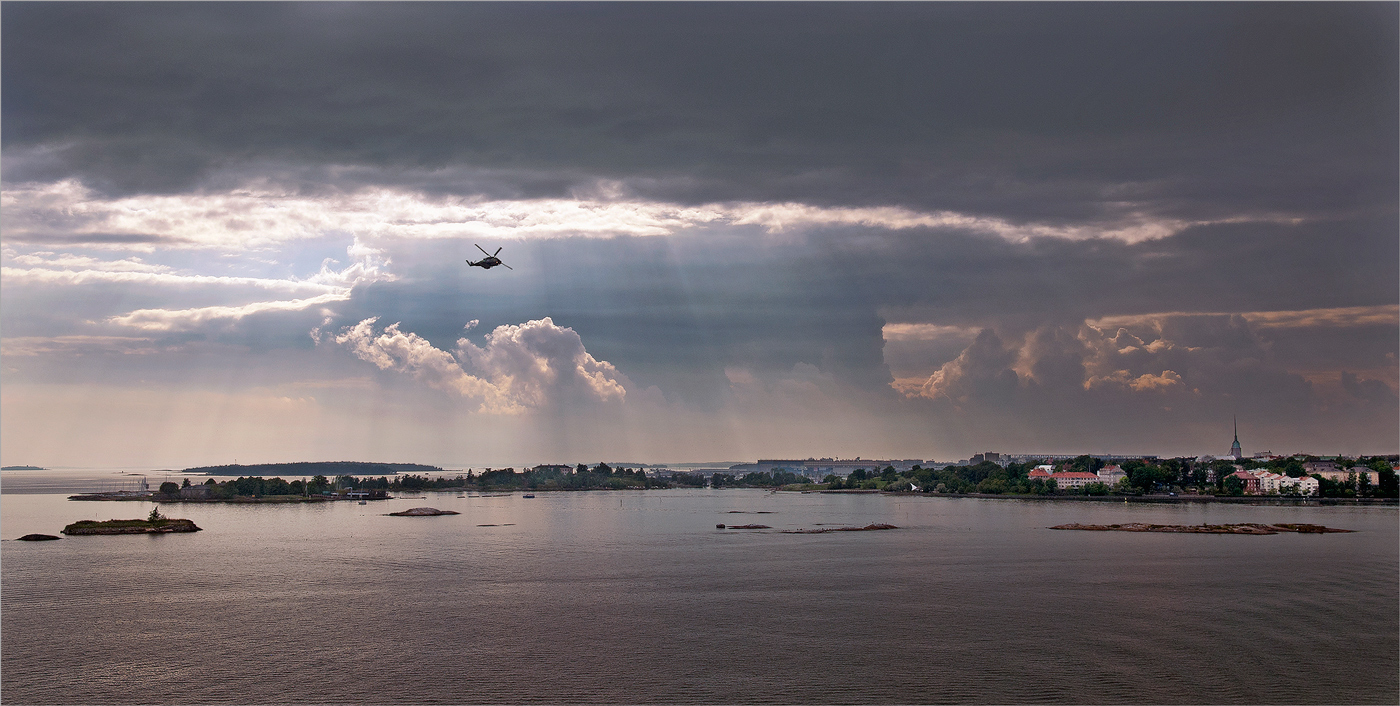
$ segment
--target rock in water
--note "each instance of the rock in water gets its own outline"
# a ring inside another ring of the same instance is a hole
[[[65,527],[62,533],[70,536],[77,535],[147,534],[152,533],[180,533],[202,531],[191,520],[163,518],[155,521],[145,520],[118,520],[114,519],[101,522],[90,520],[84,520],[73,523]]]
[[[454,515],[461,514],[456,511],[444,510],[428,507],[421,507],[387,514],[389,516],[427,516]]]
[[[60,539],[59,537],[45,534],[28,534],[19,538],[19,541],[43,541],[56,540]]]

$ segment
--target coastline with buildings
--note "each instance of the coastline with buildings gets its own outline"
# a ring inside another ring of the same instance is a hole
[[[704,487],[713,489],[751,487],[804,492],[925,494],[954,496],[1148,502],[1275,501],[1333,503],[1393,502],[1397,496],[1400,455],[1345,457],[1296,453],[1285,456],[1266,451],[1245,457],[1236,426],[1227,455],[1165,458],[1149,454],[1094,453],[1074,455],[984,451],[956,461],[916,459],[816,458],[760,459],[754,462],[653,465],[637,463],[540,464],[517,471],[514,467],[456,471],[421,464],[352,462],[300,462],[189,468],[179,472],[165,471],[167,480],[152,490],[145,476],[134,475],[127,488],[71,495],[71,500],[113,500],[177,502],[292,503],[391,499],[390,492],[474,491],[631,490]],[[190,474],[231,475],[236,471],[292,472],[328,469],[342,472],[338,475],[291,478],[250,475],[222,481],[210,477],[192,484]],[[182,484],[170,479],[171,473],[185,474]],[[356,471],[383,472],[377,478]]]

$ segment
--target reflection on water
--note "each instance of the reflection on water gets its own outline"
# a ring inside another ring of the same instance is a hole
[[[283,506],[187,504],[162,509],[206,528],[192,535],[69,538],[49,543],[0,542],[4,565],[0,696],[6,703],[403,702],[1034,702],[1397,702],[1397,538],[1395,509],[1134,505],[688,490],[458,497],[454,492],[381,502]],[[4,494],[0,530],[6,540],[31,532],[53,533],[76,519],[144,516],[148,503],[76,503],[57,495]],[[1044,528],[1068,522],[1131,523],[1307,522],[1358,530],[1357,534],[1260,536],[1058,532]],[[881,522],[901,527],[889,532],[782,534],[778,530]],[[760,511],[768,531],[717,531],[716,523],[742,524],[756,518],[729,510]],[[463,513],[439,517],[386,517],[383,513],[427,505]]]

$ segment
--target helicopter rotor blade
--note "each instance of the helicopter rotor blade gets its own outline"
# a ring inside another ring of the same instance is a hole
[[[489,256],[491,255],[486,251],[478,244],[474,244],[480,250],[485,254]]]
[[[493,257],[497,256],[503,247],[502,245],[502,247],[498,247],[497,251],[495,253],[491,253]]]
[[[506,267],[507,269],[514,270],[508,265],[504,265],[506,264],[502,262],[501,265]]]

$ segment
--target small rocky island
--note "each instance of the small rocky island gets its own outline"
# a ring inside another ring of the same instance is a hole
[[[124,520],[113,519],[105,521],[83,520],[68,525],[62,530],[63,534],[71,536],[80,535],[106,535],[198,532],[202,530],[190,519],[174,519],[162,517],[153,512],[153,517],[145,520],[138,519]]]
[[[420,507],[398,512],[388,513],[385,516],[406,516],[413,517],[426,516],[457,515],[461,513],[448,510],[441,510],[429,507]]]
[[[1311,524],[1277,524],[1269,525],[1256,523],[1183,525],[1163,525],[1140,523],[1134,523],[1103,525],[1088,525],[1073,523],[1053,527],[1049,529],[1062,530],[1114,531],[1141,532],[1270,535],[1286,532],[1323,534],[1324,533],[1348,533],[1354,531]]]
[[[863,526],[823,527],[812,529],[783,530],[783,533],[804,534],[814,534],[836,532],[875,531],[899,529],[898,527],[890,524],[882,523],[876,523]]]

